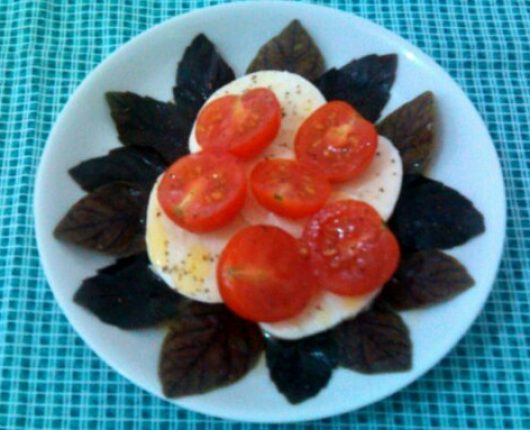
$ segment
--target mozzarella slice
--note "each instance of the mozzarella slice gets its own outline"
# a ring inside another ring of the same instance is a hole
[[[297,219],[291,219],[280,216],[269,211],[259,204],[250,190],[247,195],[247,199],[241,214],[249,224],[259,224],[272,225],[283,229],[295,237],[300,237],[301,235],[307,218]]]
[[[361,200],[373,206],[385,221],[389,218],[398,199],[401,187],[403,173],[401,159],[398,151],[389,140],[379,135],[377,153],[367,170],[359,177],[354,180],[334,185],[334,192],[330,198],[330,201],[349,199]],[[243,216],[249,224],[269,224],[282,228],[294,236],[299,237],[303,230],[307,218],[292,220],[272,213],[261,206],[249,191],[244,209]]]
[[[157,197],[158,182],[151,192],[147,213],[146,237],[147,249],[152,268],[169,286],[185,296],[198,301],[212,303],[222,302],[218,287],[216,276],[217,263],[221,252],[231,237],[247,224],[240,216],[223,228],[209,233],[199,234],[190,232],[179,227],[168,218],[160,207]]]
[[[331,201],[350,199],[360,200],[373,206],[386,222],[392,213],[400,192],[403,174],[401,158],[398,151],[390,141],[382,136],[378,136],[378,146],[376,154],[370,165],[362,175],[350,181],[337,184],[334,187],[334,192],[330,198]]]
[[[316,296],[304,311],[300,314],[290,319],[274,323],[260,323],[261,328],[276,337],[284,339],[297,339],[322,332],[356,315],[368,306],[378,294],[380,290],[379,290],[360,296],[352,297],[341,296],[325,291]]]
[[[254,161],[264,158],[294,158],[293,144],[295,135],[299,127],[308,115],[326,102],[325,98],[313,84],[299,75],[283,71],[260,71],[243,76],[231,82],[214,92],[206,103],[226,95],[239,95],[250,89],[262,87],[269,88],[276,96],[282,109],[282,120],[280,130],[274,141]],[[195,124],[189,140],[189,152],[196,152],[201,149],[195,138]]]

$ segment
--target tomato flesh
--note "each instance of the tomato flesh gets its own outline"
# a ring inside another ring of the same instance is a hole
[[[340,101],[333,101],[324,105],[311,114],[300,127],[295,138],[295,151],[297,159],[302,163],[319,172],[333,182],[341,182],[354,178],[362,173],[368,166],[374,157],[377,147],[377,132],[374,125],[366,120],[347,103]]]
[[[197,121],[195,134],[198,144],[204,149],[212,149],[229,152],[239,158],[248,159],[260,153],[277,135],[280,127],[281,119],[281,107],[275,95],[271,90],[264,88],[255,88],[247,91],[241,95],[229,95],[218,98],[209,103],[200,111]]]
[[[283,320],[294,316],[303,310],[315,292],[315,283],[311,276],[307,266],[307,262],[301,254],[298,241],[282,229],[273,226],[257,225],[248,227],[238,232],[228,243],[221,254],[217,270],[217,280],[224,303],[237,314],[246,319],[254,321],[271,322]]]
[[[233,219],[240,211],[244,203],[246,195],[246,185],[244,168],[236,158],[228,154],[208,152],[202,152],[181,158],[168,168],[158,187],[157,194],[160,205],[167,216],[178,225],[187,230],[194,232],[206,232],[222,227]]]
[[[310,215],[323,207],[331,192],[331,188],[327,180],[293,160],[279,159],[270,159],[259,162],[253,169],[250,176],[250,187],[258,202],[267,209],[282,216],[290,218],[300,218]]]
[[[388,281],[396,269],[399,261],[400,252],[398,242],[392,233],[385,225],[375,210],[369,205],[363,202],[351,200],[344,200],[335,202],[319,211],[308,220],[303,233],[303,242],[314,274],[320,287],[337,294],[350,296],[366,294],[379,288]]]

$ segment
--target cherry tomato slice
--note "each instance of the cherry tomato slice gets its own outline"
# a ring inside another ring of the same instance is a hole
[[[271,90],[264,88],[256,88],[245,92],[241,95],[227,95],[208,103],[200,112],[197,120],[196,131],[196,138],[199,145],[204,149],[212,149],[226,151],[240,158],[247,159],[259,154],[276,136],[279,130],[281,121],[281,107],[275,95]]]
[[[398,242],[392,233],[385,225],[375,210],[369,205],[363,202],[351,200],[344,200],[335,202],[319,211],[308,220],[303,233],[303,240],[313,272],[318,281],[319,286],[336,294],[352,296],[366,294],[379,288],[388,281],[396,269],[399,261],[400,253]]]
[[[217,229],[232,220],[240,211],[244,203],[246,195],[246,188],[244,168],[236,158],[228,154],[202,152],[181,158],[168,168],[159,185],[157,192],[160,205],[169,218],[178,225],[187,230],[194,232],[205,232]]]
[[[315,284],[310,275],[306,261],[300,252],[300,247],[297,240],[282,229],[273,226],[257,225],[248,227],[238,232],[228,243],[221,254],[217,270],[217,280],[224,303],[241,317],[254,321],[272,322],[286,319],[294,316],[303,310],[315,292]]]
[[[295,138],[295,150],[296,156],[299,161],[321,173],[333,182],[339,182],[351,179],[362,173],[368,166],[374,157],[377,147],[377,132],[374,125],[366,120],[347,103],[340,101],[333,101],[324,105],[311,114],[301,125]]]
[[[269,210],[279,215],[290,218],[300,218],[310,215],[323,207],[331,192],[331,188],[327,180],[294,160],[280,159],[270,159],[259,162],[253,169],[250,176],[250,186],[254,195],[259,203]]]

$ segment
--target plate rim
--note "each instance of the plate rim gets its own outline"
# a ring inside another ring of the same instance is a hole
[[[173,405],[207,415],[232,420],[260,423],[278,423],[301,422],[329,417],[357,410],[378,402],[404,389],[427,373],[449,354],[468,332],[482,311],[487,300],[490,296],[497,277],[505,246],[506,234],[506,189],[498,153],[485,122],[458,83],[437,63],[419,48],[399,35],[374,22],[350,12],[327,6],[278,0],[252,0],[220,4],[201,8],[177,15],[146,29],[112,51],[95,67],[89,71],[71,94],[59,113],[56,117],[47,139],[39,161],[33,191],[33,209],[35,233],[40,264],[43,270],[47,283],[52,291],[55,300],[73,330],[104,363],[134,385]],[[445,77],[471,108],[475,120],[484,130],[488,138],[488,143],[494,151],[497,168],[495,174],[500,185],[499,212],[502,236],[499,240],[499,247],[496,253],[492,278],[487,283],[489,287],[477,305],[477,312],[463,330],[441,356],[427,363],[424,370],[407,379],[399,388],[384,391],[378,396],[354,408],[342,408],[329,410],[325,413],[296,415],[296,406],[293,407],[294,416],[275,418],[265,420],[246,416],[242,418],[229,414],[224,414],[219,409],[213,414],[205,408],[186,405],[185,399],[168,399],[130,379],[120,366],[112,365],[104,358],[104,353],[86,337],[81,334],[77,327],[73,324],[56,287],[50,282],[52,269],[45,255],[45,235],[38,209],[45,193],[41,192],[45,165],[49,163],[51,145],[74,98],[78,98],[100,75],[108,62],[115,61],[133,46],[156,32],[162,32],[179,22],[216,10],[227,9],[269,8],[271,7],[298,10],[313,9],[316,14],[319,10],[327,14],[346,15],[353,21],[362,24],[364,31],[374,32],[416,56],[422,63]]]

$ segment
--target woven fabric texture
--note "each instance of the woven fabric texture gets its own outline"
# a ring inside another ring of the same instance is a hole
[[[243,429],[267,426],[233,423],[188,412],[154,397],[130,383],[101,361],[73,331],[55,302],[40,267],[34,234],[32,203],[35,173],[51,126],[72,92],[94,67],[126,41],[150,27],[176,15],[218,3],[218,1],[176,0],[0,0],[0,429]],[[507,243],[498,278],[486,307],[468,334],[440,364],[412,385],[392,397],[356,412],[306,424],[273,426],[277,428],[350,429],[530,429],[530,27],[530,2],[523,0],[342,0],[318,2],[363,16],[399,34],[432,56],[463,88],[487,123],[501,161],[507,189],[508,207]]]

